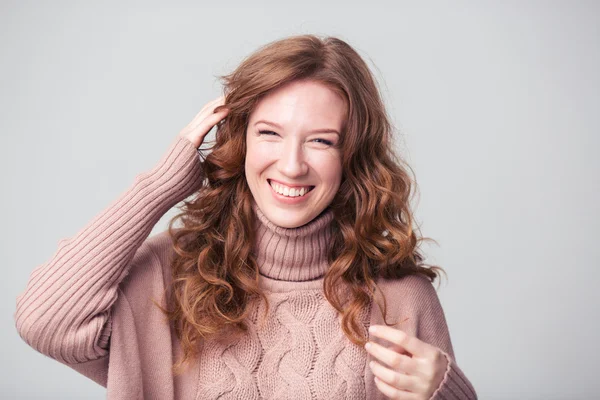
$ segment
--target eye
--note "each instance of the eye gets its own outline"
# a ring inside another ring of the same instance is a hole
[[[333,143],[331,141],[323,139],[313,139],[316,140],[320,140],[323,142],[320,142],[329,146],[331,146]]]
[[[259,134],[264,134],[269,135],[274,134],[272,135],[277,135],[276,133],[271,131],[265,130],[259,130]]]
[[[272,131],[266,130],[260,130],[257,132],[261,135],[267,135],[269,136],[278,135],[278,134]],[[320,141],[322,142],[318,142],[326,145],[329,146],[333,145],[333,142],[329,141],[329,140],[317,138],[318,139],[313,139],[313,141]]]

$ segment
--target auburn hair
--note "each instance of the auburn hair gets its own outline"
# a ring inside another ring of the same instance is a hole
[[[413,227],[414,218],[409,203],[417,184],[408,173],[413,171],[393,150],[393,130],[373,75],[360,55],[347,42],[335,37],[320,38],[314,35],[298,35],[268,43],[243,60],[232,73],[219,77],[224,85],[225,105],[230,112],[217,126],[214,143],[209,154],[200,152],[204,178],[200,189],[179,207],[180,212],[169,222],[169,232],[175,253],[172,263],[172,280],[167,297],[167,309],[158,306],[166,315],[181,342],[184,358],[173,366],[175,374],[181,373],[184,364],[196,358],[201,341],[221,336],[242,334],[248,330],[245,320],[251,311],[250,304],[261,297],[269,308],[267,298],[260,288],[257,261],[251,251],[255,236],[252,195],[245,179],[246,131],[250,115],[259,101],[273,90],[293,81],[307,79],[323,84],[342,96],[346,103],[347,116],[339,143],[343,174],[340,188],[330,206],[333,211],[332,242],[328,250],[329,268],[324,278],[323,291],[328,301],[342,316],[342,330],[351,342],[363,346],[368,339],[362,335],[360,312],[372,303],[377,277],[396,279],[413,274],[422,274],[433,282],[442,268],[425,266],[418,248],[423,239]],[[384,297],[383,305],[377,303],[385,321],[387,305]],[[181,221],[181,227],[175,228],[175,221]]]

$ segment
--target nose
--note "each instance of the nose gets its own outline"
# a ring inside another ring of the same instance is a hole
[[[282,150],[279,157],[278,168],[281,173],[290,178],[298,178],[308,173],[308,166],[305,159],[304,150],[301,145],[290,140],[286,145],[282,146]]]

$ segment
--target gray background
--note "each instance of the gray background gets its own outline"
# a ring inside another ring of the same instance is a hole
[[[206,102],[221,94],[216,75],[230,72],[242,58],[264,43],[292,34],[309,33],[338,36],[356,48],[375,72],[398,133],[398,147],[415,170],[421,196],[414,203],[422,233],[440,243],[424,245],[430,263],[442,266],[449,274],[438,292],[446,314],[458,362],[483,399],[589,399],[600,390],[598,341],[599,173],[600,5],[592,1],[517,1],[369,2],[259,2],[140,2],[2,2],[0,8],[0,106],[3,231],[0,238],[2,262],[0,340],[4,362],[0,374],[0,393],[5,398],[104,399],[106,390],[72,370],[26,346],[14,328],[15,301],[33,269],[50,258],[62,237],[70,237],[133,183],[135,175],[154,166],[172,140]],[[158,224],[152,234],[164,230],[172,210]]]

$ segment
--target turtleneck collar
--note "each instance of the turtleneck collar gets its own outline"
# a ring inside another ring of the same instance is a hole
[[[254,200],[252,206],[256,216],[256,240],[253,247],[253,251],[256,256],[260,274],[272,280],[294,282],[311,281],[323,277],[329,267],[327,257],[331,236],[331,222],[333,218],[333,210],[328,208],[305,225],[295,228],[286,228],[278,226],[270,222]]]

